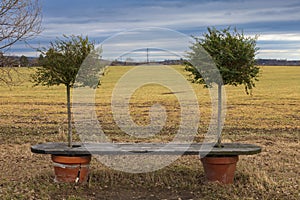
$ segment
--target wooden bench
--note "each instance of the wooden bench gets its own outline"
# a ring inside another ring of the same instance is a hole
[[[216,156],[220,155],[224,156],[245,155],[249,155],[256,154],[261,152],[261,147],[252,144],[232,143],[224,143],[221,148],[217,147],[213,147],[212,149],[204,148],[203,147],[204,144],[199,143],[185,144],[180,144],[148,143],[86,143],[82,144],[78,143],[75,143],[72,148],[68,147],[65,143],[45,143],[41,144],[38,144],[31,147],[32,153],[59,155],[74,156],[94,154],[101,155],[129,155],[135,153],[145,154],[149,153],[157,155],[197,155]]]
[[[74,144],[72,148],[68,147],[65,143],[45,143],[41,144],[38,144],[31,147],[31,151],[34,153],[45,154],[52,154],[52,159],[55,164],[54,168],[56,180],[63,182],[82,182],[87,179],[86,175],[88,171],[88,167],[83,167],[80,162],[73,166],[68,160],[68,162],[62,161],[58,163],[57,162],[56,158],[65,159],[71,160],[74,158],[85,158],[90,161],[91,155],[108,155],[117,156],[122,155],[135,156],[139,155],[143,156],[162,155],[199,155],[203,164],[206,177],[208,181],[218,181],[224,184],[233,184],[234,174],[239,155],[247,155],[256,154],[261,152],[261,147],[252,144],[230,143],[226,143],[222,144],[222,147],[214,147],[208,144],[195,143],[189,144],[178,144],[170,143],[166,144],[162,143],[89,143],[79,144],[81,143]],[[218,160],[229,159],[230,162],[223,162],[221,165]],[[211,160],[217,160],[218,165],[211,164]],[[82,171],[86,172],[84,176],[80,175]],[[74,170],[74,166],[78,167]],[[70,180],[69,177],[73,177]]]

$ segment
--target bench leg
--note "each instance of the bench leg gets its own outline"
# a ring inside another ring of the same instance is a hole
[[[201,158],[201,161],[203,165],[206,178],[207,181],[212,182],[217,181],[223,184],[232,184],[234,180],[234,176],[236,168],[236,164],[238,161],[238,156],[228,156],[226,157],[207,157]]]
[[[81,156],[67,156],[53,155],[51,156],[53,163],[54,161],[54,167],[55,177],[54,181],[57,182],[72,183],[70,182],[77,183],[81,183],[87,181],[88,176],[89,172],[89,164],[91,160],[91,155]]]

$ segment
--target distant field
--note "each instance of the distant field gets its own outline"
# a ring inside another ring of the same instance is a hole
[[[232,86],[226,86],[227,106],[227,114],[224,132],[230,140],[232,136],[241,135],[247,135],[256,133],[263,134],[293,133],[295,130],[299,130],[300,122],[299,124],[300,74],[300,67],[284,67],[272,66],[262,68],[260,77],[252,96],[245,94],[243,86],[236,87]],[[33,87],[33,83],[29,82],[29,75],[34,72],[34,69],[21,69],[24,73],[24,83],[20,86],[14,87],[10,89],[5,87],[0,87],[1,111],[0,132],[3,142],[17,143],[27,141],[33,141],[40,142],[48,138],[52,140],[56,138],[58,132],[66,129],[66,109],[65,105],[66,97],[64,86],[43,87],[41,86]],[[132,116],[136,123],[141,125],[149,123],[148,111],[150,106],[155,103],[160,103],[166,107],[169,117],[166,125],[169,129],[164,129],[165,133],[176,128],[179,124],[177,119],[180,111],[178,102],[174,94],[169,90],[164,87],[152,84],[153,85],[147,85],[137,90],[134,94],[131,101]],[[101,122],[106,132],[115,140],[122,140],[119,134],[120,132],[113,121],[111,110],[111,95],[116,82],[122,75],[133,67],[110,67],[104,77],[101,81],[102,85],[97,89],[97,108],[98,118]],[[202,85],[193,84],[194,89],[198,96],[201,115],[201,125],[199,128],[199,134],[204,134],[207,130],[208,125],[211,113],[211,107],[207,89],[204,89]],[[179,66],[174,67],[185,75],[187,75],[183,68]],[[160,139],[167,139],[162,132]],[[11,132],[15,137],[9,137]]]
[[[44,87],[38,86],[33,88],[29,78],[35,69],[20,68],[24,82],[19,86],[10,88],[0,86],[0,146],[1,150],[0,163],[1,172],[0,189],[0,198],[22,198],[27,199],[33,195],[39,199],[45,196],[55,196],[60,199],[73,195],[74,199],[98,199],[103,195],[109,199],[117,198],[120,194],[141,196],[141,198],[153,195],[159,199],[177,198],[188,199],[209,199],[213,198],[226,199],[299,199],[299,162],[300,152],[299,148],[300,130],[300,67],[274,66],[261,67],[261,73],[252,96],[245,94],[243,86],[226,86],[227,106],[227,113],[223,136],[225,141],[231,141],[257,144],[263,146],[263,152],[255,156],[245,156],[240,158],[235,185],[223,187],[213,184],[203,185],[204,178],[202,168],[197,158],[186,156],[179,160],[171,166],[154,173],[135,175],[112,171],[96,162],[92,165],[93,175],[89,185],[78,188],[62,184],[58,186],[52,182],[52,174],[51,163],[47,156],[31,154],[29,147],[34,144],[49,141],[66,141],[66,119],[65,90],[64,86]],[[130,101],[132,118],[137,124],[144,125],[149,123],[149,107],[155,103],[160,103],[165,106],[168,115],[167,122],[161,133],[154,137],[143,139],[130,137],[121,131],[114,122],[110,106],[112,92],[117,80],[132,67],[109,67],[97,91],[97,116],[105,132],[113,141],[124,142],[130,141],[141,142],[157,141],[166,142],[171,140],[178,127],[180,112],[180,105],[171,91],[164,87],[154,84],[147,85],[137,90]],[[208,91],[201,85],[193,85],[199,101],[201,116],[200,126],[195,141],[201,141],[207,130],[211,112]],[[188,74],[182,66],[172,66],[189,79]]]

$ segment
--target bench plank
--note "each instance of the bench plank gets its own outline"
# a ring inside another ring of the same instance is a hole
[[[256,154],[261,152],[261,147],[252,144],[232,143],[223,143],[221,148],[216,147],[210,148],[209,144],[194,143],[190,144],[175,144],[171,143],[167,144],[161,143],[85,143],[83,144],[79,143],[75,143],[72,148],[68,147],[65,143],[45,143],[41,144],[38,144],[31,147],[31,151],[34,153],[44,154],[65,155],[71,156],[82,155],[94,154],[103,155],[129,155],[133,153],[149,154],[162,155],[204,155],[214,156],[221,155],[229,156],[234,155],[249,155]]]

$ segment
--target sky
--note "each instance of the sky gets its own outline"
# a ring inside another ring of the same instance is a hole
[[[149,27],[155,27],[177,32],[180,34],[185,34],[187,37],[192,35],[200,37],[207,31],[207,27],[225,28],[229,26],[234,27],[251,37],[258,35],[257,47],[260,47],[256,58],[300,60],[300,0],[272,0],[268,1],[254,0],[145,0],[41,0],[43,16],[43,32],[38,36],[29,42],[30,46],[19,43],[12,47],[10,53],[16,55],[35,56],[39,55],[34,48],[47,47],[49,43],[64,34],[86,35],[98,44],[102,43],[117,35],[123,32],[133,34],[132,29],[137,30],[147,29]],[[143,35],[145,41],[161,41],[156,37],[151,37],[151,32],[141,32],[137,36]],[[150,56],[154,54],[156,46],[151,46],[151,52]],[[135,42],[126,38],[126,44],[132,44]],[[165,51],[160,58],[172,58],[167,56]],[[146,52],[137,50],[135,54]],[[170,42],[169,45],[174,46],[174,42]],[[115,40],[115,46],[118,40]],[[170,47],[171,50],[176,47]],[[119,42],[117,46],[121,46]]]

